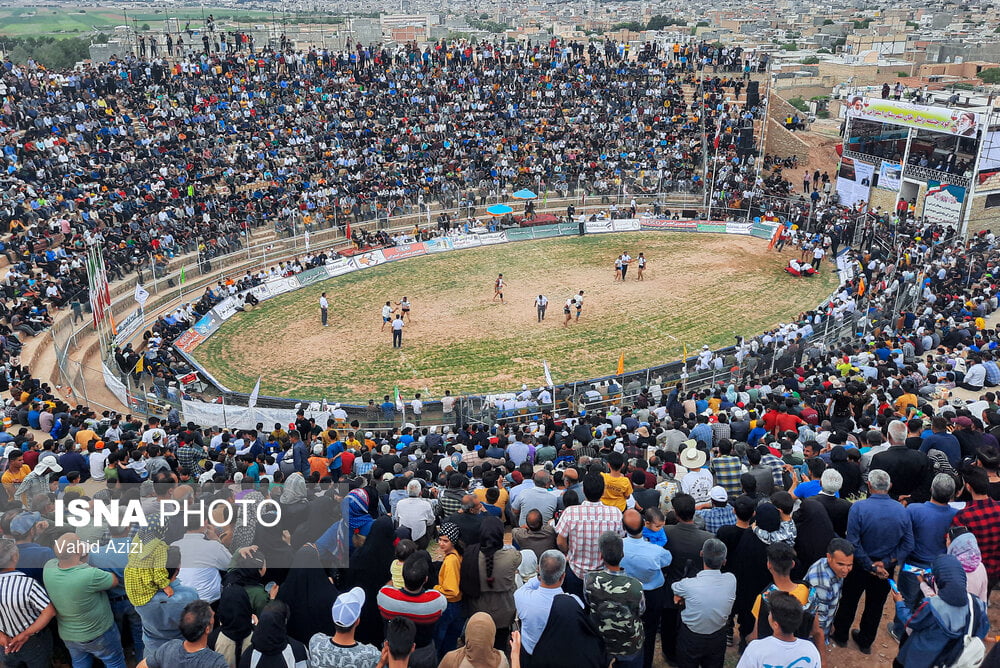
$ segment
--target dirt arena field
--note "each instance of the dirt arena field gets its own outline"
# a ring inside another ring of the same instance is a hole
[[[797,280],[782,271],[794,251],[768,252],[766,241],[738,236],[650,232],[597,235],[518,242],[418,257],[344,275],[265,302],[254,311],[236,315],[193,353],[228,388],[249,392],[262,373],[261,392],[266,395],[356,402],[389,394],[397,383],[404,394],[420,391],[427,397],[440,397],[447,388],[455,394],[508,390],[544,384],[542,360],[549,361],[555,383],[614,374],[620,352],[624,351],[626,371],[678,359],[685,343],[691,355],[704,344],[715,346],[731,343],[735,334],[752,335],[814,307],[838,285],[832,265],[826,263],[820,276]],[[390,329],[381,330],[380,308],[386,300],[399,301],[406,295],[412,303],[412,321],[405,324],[402,349],[392,349]],[[625,283],[614,281],[614,259],[625,250],[634,258],[643,251],[648,261],[644,282],[637,281],[634,261]],[[586,294],[581,320],[563,327],[562,305],[582,288]],[[507,278],[506,305],[493,301],[493,282],[500,271]],[[540,292],[550,299],[546,320],[538,324],[533,303]],[[330,302],[330,327],[321,328],[318,300],[324,290]]]

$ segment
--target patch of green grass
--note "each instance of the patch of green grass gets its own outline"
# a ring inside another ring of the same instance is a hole
[[[87,33],[96,30],[108,31],[127,22],[131,25],[148,23],[153,31],[163,31],[166,19],[175,18],[183,21],[190,19],[193,27],[202,27],[202,17],[213,14],[217,21],[227,21],[232,17],[257,20],[261,22],[270,21],[273,13],[262,11],[241,10],[219,7],[199,7],[152,9],[124,12],[120,9],[105,6],[91,7],[83,6],[71,9],[58,7],[31,6],[0,9],[0,35],[25,37],[30,36],[72,33]],[[280,21],[282,15],[277,13],[276,18]],[[305,20],[308,15],[296,16]]]
[[[686,343],[690,355],[704,343],[714,347],[732,344],[734,334],[753,335],[814,307],[837,287],[836,275],[829,265],[814,279],[793,279],[782,271],[789,256],[766,251],[765,241],[715,235],[652,232],[574,237],[522,242],[419,257],[341,276],[267,301],[253,311],[235,316],[195,351],[195,356],[224,386],[247,392],[262,374],[262,394],[311,399],[363,400],[389,393],[394,385],[439,397],[446,388],[456,393],[512,390],[523,384],[543,385],[542,360],[548,360],[556,383],[614,374],[619,354],[624,351],[627,371],[678,360]],[[389,331],[380,332],[380,306],[388,299],[398,301],[404,294],[412,300],[414,321],[404,329],[404,349],[392,350]],[[626,248],[635,258],[641,250],[649,259],[648,281],[636,283],[634,264],[626,284],[612,282],[614,257]],[[562,328],[562,303],[581,288],[587,292],[581,321]],[[500,271],[508,278],[507,305],[492,304],[492,282]],[[317,301],[324,290],[331,300],[330,329],[319,328]],[[532,302],[541,291],[551,300],[545,324],[536,324]]]

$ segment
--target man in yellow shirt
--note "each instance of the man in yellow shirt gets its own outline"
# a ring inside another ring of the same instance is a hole
[[[91,441],[99,441],[100,438],[96,432],[88,427],[80,429],[76,434],[75,440],[82,450],[86,448],[90,445]]]
[[[611,470],[611,473],[602,473],[606,487],[600,501],[605,505],[616,507],[623,512],[627,506],[627,501],[633,490],[631,481],[621,472],[625,465],[625,456],[620,452],[614,451],[607,456],[606,460]]]
[[[19,448],[15,445],[8,445],[6,456],[8,463],[7,468],[0,479],[9,499],[14,500],[14,491],[30,472],[31,468],[27,465],[23,463],[23,454]]]

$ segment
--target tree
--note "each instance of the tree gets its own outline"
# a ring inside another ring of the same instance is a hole
[[[140,28],[140,30],[145,32],[150,30],[150,25],[147,23],[143,23]]]
[[[812,65],[819,64],[820,60],[817,56],[807,56],[801,60],[801,64]]]
[[[89,46],[92,41],[100,43],[107,43],[107,36],[98,35],[91,39],[75,37],[57,39],[51,36],[21,38],[13,37],[4,37],[3,42],[12,61],[21,64],[26,63],[29,59],[34,60],[49,68],[60,69],[72,67],[78,62],[89,58]]]
[[[794,107],[798,110],[803,112],[807,112],[809,108],[807,103],[803,99],[802,97],[795,97],[788,100],[789,104]]]
[[[828,18],[824,20],[823,25],[831,25],[835,22],[833,20]]]
[[[660,30],[666,27],[674,25],[686,25],[683,21],[662,15],[653,15],[645,28],[648,30]]]
[[[644,28],[642,23],[635,21],[630,21],[626,22],[615,23],[611,28],[612,31],[623,30],[627,30],[635,32],[641,32]]]
[[[787,51],[797,51],[799,46],[793,42],[788,42],[790,43],[785,43],[781,45],[782,50]]]
[[[979,74],[979,78],[985,83],[990,84],[996,84],[1000,83],[1000,68],[995,67],[982,70]]]

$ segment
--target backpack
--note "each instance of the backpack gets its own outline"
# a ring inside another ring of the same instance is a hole
[[[774,635],[769,622],[769,616],[770,610],[768,598],[770,593],[778,590],[773,585],[769,585],[760,595],[761,599],[761,603],[757,619],[757,638],[759,639]],[[801,623],[794,633],[796,638],[807,640],[811,638],[813,630],[815,614],[804,606]],[[796,582],[796,584],[808,584],[806,583]]]
[[[983,640],[974,634],[976,616],[977,612],[974,599],[971,594],[967,594],[969,602],[969,622],[965,635],[951,643],[945,651],[940,654],[934,664],[934,668],[979,668],[984,661],[986,652]]]

